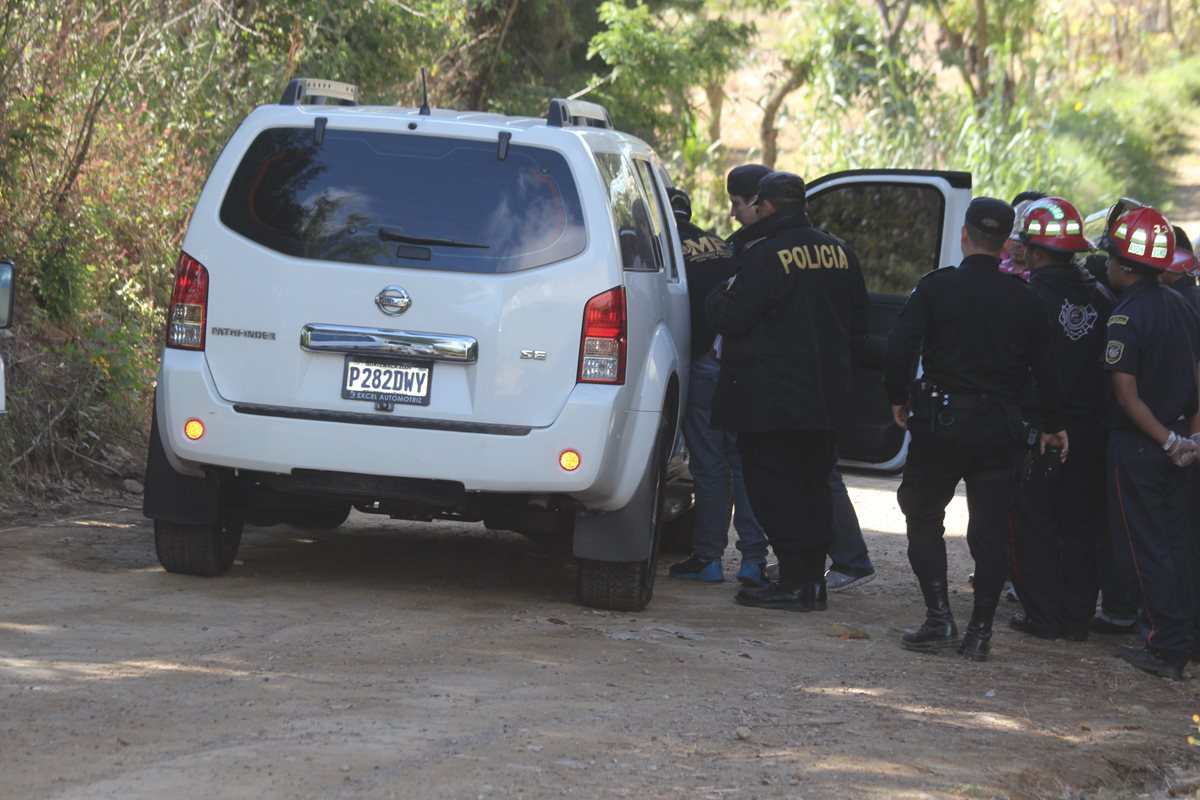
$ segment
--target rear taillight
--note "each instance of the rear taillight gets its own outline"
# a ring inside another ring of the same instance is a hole
[[[205,267],[185,253],[181,252],[175,271],[173,291],[167,317],[166,347],[180,349],[203,350],[205,342],[205,327],[208,286],[208,274]]]
[[[624,384],[627,340],[627,319],[624,287],[618,287],[589,299],[584,314],[582,341],[578,371],[578,383]]]

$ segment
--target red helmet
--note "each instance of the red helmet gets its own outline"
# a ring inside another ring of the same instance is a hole
[[[1198,262],[1196,255],[1189,251],[1181,247],[1177,247],[1171,265],[1167,268],[1167,272],[1179,274],[1188,274],[1197,270]]]
[[[1200,265],[1193,251],[1192,244],[1185,231],[1178,226],[1173,226],[1176,247],[1173,260],[1167,272],[1183,275],[1195,272]]]
[[[1066,200],[1058,197],[1047,197],[1032,202],[1024,211],[1019,226],[1019,239],[1024,243],[1060,252],[1083,252],[1093,250],[1093,245],[1083,236],[1083,220],[1076,208]]]
[[[1170,223],[1160,212],[1149,206],[1142,206],[1124,212],[1116,219],[1100,242],[1100,247],[1121,262],[1133,266],[1143,266],[1159,271],[1166,271],[1172,266],[1175,252],[1175,235]]]

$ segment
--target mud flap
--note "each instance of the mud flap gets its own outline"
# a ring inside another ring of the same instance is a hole
[[[619,510],[610,512],[580,512],[576,517],[572,552],[576,558],[615,562],[643,562],[649,557],[653,534],[650,522],[654,519],[653,506],[655,500],[656,472],[662,468],[657,462],[664,450],[659,439],[652,448],[637,489],[628,504]]]
[[[208,524],[217,522],[220,509],[221,481],[215,477],[199,478],[183,475],[174,470],[166,457],[157,422],[157,405],[155,401],[153,413],[147,460],[143,500],[143,513],[147,518],[181,524]]]

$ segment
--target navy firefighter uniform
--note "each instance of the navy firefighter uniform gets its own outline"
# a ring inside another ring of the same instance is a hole
[[[747,488],[755,515],[763,527],[780,564],[778,581],[763,589],[739,591],[736,602],[763,607],[808,611],[826,607],[825,556],[834,534],[829,476],[835,464],[836,434],[853,397],[853,355],[867,339],[867,291],[856,254],[846,243],[814,227],[806,211],[804,182],[797,174],[773,172],[759,182],[756,201],[764,215],[747,229],[735,279],[707,297],[707,318],[722,338],[722,360],[712,419],[713,427],[737,432]]]
[[[1122,647],[1117,654],[1136,668],[1177,680],[1192,652],[1193,581],[1189,524],[1189,469],[1181,469],[1176,456],[1193,445],[1185,437],[1200,430],[1200,395],[1197,384],[1200,350],[1200,320],[1185,298],[1158,281],[1173,259],[1174,237],[1165,218],[1151,207],[1138,207],[1119,217],[1101,243],[1110,256],[1108,267],[1110,281],[1122,294],[1108,322],[1105,366],[1112,384],[1106,403],[1110,527],[1116,547],[1129,551],[1143,598],[1139,624],[1145,647]]]
[[[1181,227],[1176,226],[1174,230],[1176,237],[1176,250],[1173,262],[1168,271],[1176,277],[1169,282],[1170,288],[1183,296],[1200,317],[1200,286],[1197,282],[1197,272],[1200,266],[1190,239]],[[1193,652],[1200,643],[1200,468],[1191,470],[1191,522],[1194,591],[1193,630]]]
[[[955,649],[972,660],[986,660],[990,646],[992,621],[1008,568],[1009,544],[1008,517],[1015,491],[1017,462],[1022,449],[1023,421],[1017,401],[1032,371],[1036,383],[1039,409],[1047,431],[1061,432],[1059,383],[1054,367],[1054,341],[1041,301],[1022,279],[999,271],[999,253],[1014,224],[1013,207],[995,198],[975,198],[968,208],[961,236],[965,256],[958,268],[942,268],[920,279],[890,334],[885,369],[885,386],[897,422],[911,431],[911,440],[897,502],[906,516],[909,559],[926,602],[926,618],[920,629],[902,636],[901,645],[910,651],[933,652]],[[969,519],[966,538],[975,563],[974,610],[961,644],[949,604],[944,521],[946,507],[963,479],[966,484]],[[912,382],[919,355],[923,363],[923,379]]]
[[[1024,610],[1009,620],[1012,628],[1046,639],[1062,637],[1078,641],[1087,640],[1099,589],[1097,552],[1109,545],[1105,512],[1104,437],[1105,376],[1103,366],[1107,321],[1116,299],[1075,261],[1076,254],[1092,250],[1092,245],[1083,235],[1083,220],[1074,205],[1059,197],[1047,197],[1027,206],[1018,228],[1031,271],[1029,284],[1042,302],[1056,339],[1056,362],[1062,389],[1062,418],[1070,443],[1071,457],[1061,464],[1054,453],[1032,460],[1024,485],[1019,488],[1013,512],[1011,574]]]

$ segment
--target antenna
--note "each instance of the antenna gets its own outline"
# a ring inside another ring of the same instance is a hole
[[[426,81],[426,69],[421,67],[422,104],[418,113],[421,115],[430,115],[431,113],[430,107],[428,101],[428,95]]]

